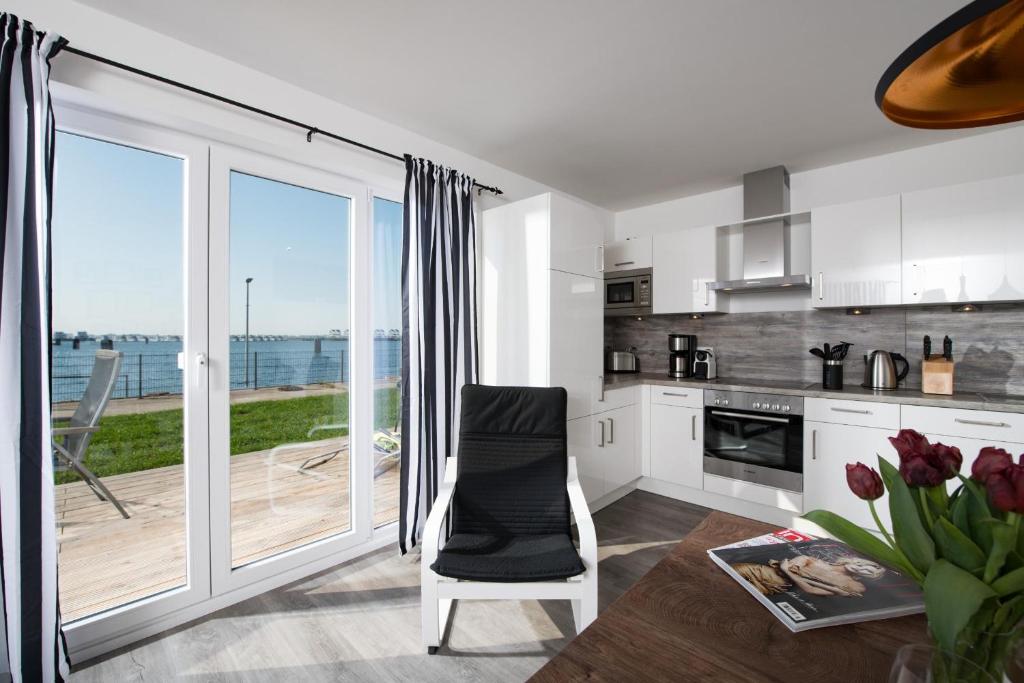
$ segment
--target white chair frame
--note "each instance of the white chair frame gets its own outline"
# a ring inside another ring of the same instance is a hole
[[[458,599],[490,599],[539,600],[562,599],[571,601],[576,631],[580,633],[597,618],[598,606],[598,558],[596,534],[592,518],[578,479],[575,457],[568,457],[567,493],[579,536],[579,552],[585,568],[583,574],[559,581],[523,582],[483,582],[454,579],[440,576],[429,568],[437,558],[442,542],[442,533],[455,491],[457,470],[457,457],[447,459],[443,483],[425,524],[421,565],[421,600],[423,641],[430,654],[435,654],[442,643],[454,601]]]

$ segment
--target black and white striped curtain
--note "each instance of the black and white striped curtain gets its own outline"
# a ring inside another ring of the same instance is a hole
[[[403,554],[416,545],[443,476],[444,458],[455,454],[462,385],[477,382],[478,366],[476,297],[476,234],[472,177],[407,155],[402,267],[403,316],[400,527],[400,547]]]
[[[7,122],[0,146],[6,157],[0,180],[0,209],[4,216],[4,228],[0,236],[0,469],[0,587],[2,591],[6,664],[15,682],[65,680],[69,674],[58,603],[53,477],[50,438],[49,364],[49,242],[55,130],[48,88],[49,61],[66,43],[61,37],[36,31],[30,23],[9,14],[0,14],[3,32],[0,60],[0,116]]]

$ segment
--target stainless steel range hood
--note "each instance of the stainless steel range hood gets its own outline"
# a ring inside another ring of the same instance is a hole
[[[787,247],[790,206],[788,171],[782,165],[770,168],[745,174],[743,178],[744,196],[744,219],[742,223],[743,279],[718,281],[709,284],[710,289],[734,293],[787,289],[805,289],[810,287],[812,278],[807,274],[790,274],[789,251]]]

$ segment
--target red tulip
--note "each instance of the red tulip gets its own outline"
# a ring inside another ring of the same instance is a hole
[[[989,446],[981,449],[977,458],[972,465],[972,470],[971,477],[976,480],[984,484],[990,475],[1001,472],[1013,464],[1012,455],[1003,449]],[[1024,456],[1022,456],[1022,464],[1024,464]]]
[[[937,444],[931,445],[925,436],[911,429],[902,429],[897,436],[889,439],[898,453],[900,461],[899,470],[901,476],[909,486],[924,487],[932,487],[940,485],[944,481],[956,476],[962,464],[962,455],[958,448]]]
[[[1009,467],[989,475],[985,483],[989,498],[995,508],[1005,512],[1024,513],[1024,464],[1011,464]]]
[[[884,487],[880,475],[873,469],[859,462],[855,465],[847,464],[846,469],[847,482],[851,490],[855,495],[864,500],[876,500],[884,494]]]

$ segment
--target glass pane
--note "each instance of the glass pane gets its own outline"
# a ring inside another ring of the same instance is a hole
[[[185,329],[183,279],[184,163],[181,159],[66,133],[58,133],[52,236],[53,319],[52,388],[60,605],[66,622],[185,584],[186,564],[182,379],[176,363]]]
[[[374,523],[376,527],[397,521],[399,502],[400,451],[401,333],[402,324],[401,273],[403,207],[401,203],[375,198],[373,207],[374,223],[373,301],[375,402],[373,447],[374,461]]]
[[[230,173],[230,368],[231,372],[230,449],[232,566],[237,567],[350,529],[350,465],[348,435],[348,360],[350,199],[238,172]]]

